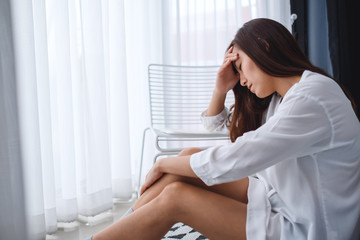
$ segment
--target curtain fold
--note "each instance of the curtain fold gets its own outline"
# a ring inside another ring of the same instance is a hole
[[[109,77],[107,82],[108,92],[108,109],[110,109],[110,122],[109,126],[110,140],[111,167],[113,196],[114,198],[125,199],[133,193],[132,175],[129,169],[131,169],[130,154],[130,142],[129,117],[124,117],[129,115],[128,96],[127,81],[117,81],[120,79],[127,79],[126,56],[125,28],[124,5],[121,1],[114,0],[110,0],[108,4],[109,17],[107,18],[108,24],[108,43],[110,51],[108,51],[108,64],[104,65],[108,67]]]
[[[52,145],[51,122],[50,89],[49,78],[48,50],[46,25],[45,2],[41,1],[33,6],[34,26],[34,48],[38,50],[35,56],[36,66],[44,66],[36,68],[37,88],[37,92],[39,115],[39,127],[41,152],[42,166],[42,181],[48,184],[42,184],[44,200],[44,208],[46,232],[53,232],[57,230],[56,226],[57,220],[56,215],[55,179],[51,176],[54,176],[54,166]]]
[[[23,163],[23,167],[25,195],[25,205],[28,228],[34,238],[41,238],[45,233],[44,203],[43,194],[43,184],[41,166],[41,155],[40,140],[38,106],[36,72],[34,40],[34,30],[32,5],[30,1],[16,1],[11,1],[12,7],[14,48],[15,56],[15,66],[17,81],[17,94],[21,155]]]
[[[263,0],[240,1],[236,0],[209,1],[205,0],[171,0],[167,1],[153,0],[70,0],[66,1],[48,0],[12,0],[14,42],[16,65],[20,136],[24,175],[27,216],[31,238],[40,240],[47,233],[54,233],[60,225],[80,221],[91,222],[93,216],[112,209],[113,201],[130,199],[135,191],[133,179],[137,179],[143,129],[148,126],[149,120],[147,69],[149,63],[158,63],[189,65],[221,64],[225,50],[238,29],[244,22],[257,17],[269,17],[279,21],[289,28],[290,9],[288,0],[273,0],[270,4]],[[145,172],[150,168],[154,151],[151,141],[146,144]]]

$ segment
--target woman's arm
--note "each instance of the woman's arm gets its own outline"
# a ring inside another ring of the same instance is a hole
[[[158,164],[158,168],[161,172],[166,173],[167,173],[189,177],[197,177],[196,175],[191,168],[190,163],[190,155],[186,156],[181,156],[166,158],[161,159],[157,162]]]
[[[234,47],[232,47],[226,52],[223,65],[219,69],[217,75],[216,84],[207,112],[207,116],[214,116],[220,113],[224,108],[224,104],[226,97],[227,92],[232,89],[239,80],[239,74],[234,73],[231,62],[235,61],[239,58],[237,53],[232,53]]]
[[[193,171],[190,165],[190,155],[188,156],[179,156],[175,157],[165,158],[158,160],[150,170],[146,177],[145,182],[142,187],[140,192],[140,196],[141,195],[149,188],[159,179],[166,173],[183,176],[190,177],[197,177],[195,173]]]
[[[192,155],[190,161],[192,169],[201,180],[209,186],[238,180],[261,171],[280,162],[305,156],[314,154],[325,150],[330,146],[333,133],[332,121],[329,120],[328,113],[323,104],[319,102],[314,98],[300,93],[299,92],[290,94],[284,99],[274,115],[266,121],[267,122],[256,130],[247,132],[242,136],[237,138],[235,142],[209,148],[197,154]]]
[[[215,116],[222,112],[224,108],[224,105],[226,97],[226,93],[219,92],[215,87],[213,94],[206,113],[206,116],[210,117],[211,116]]]

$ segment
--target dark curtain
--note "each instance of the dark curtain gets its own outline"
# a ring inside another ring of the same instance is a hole
[[[357,106],[357,112],[359,113],[360,98],[359,73],[355,73],[356,69],[355,65],[360,63],[359,58],[359,43],[355,43],[357,31],[359,30],[359,22],[358,17],[355,16],[356,12],[360,9],[355,2],[357,1],[344,0],[326,0],[328,18],[329,32],[329,48],[334,78],[342,84],[351,94]]]
[[[300,46],[304,52],[305,53],[307,53],[307,15],[306,17],[307,10],[306,1],[304,0],[290,0],[291,12],[292,14],[296,14],[297,17],[292,26],[292,33]]]
[[[319,0],[315,1],[307,0],[290,0],[291,8],[291,13],[297,14],[297,19],[292,26],[293,34],[304,51],[315,65],[322,67],[327,66],[329,61],[331,64],[330,70],[325,68],[333,78],[348,90],[354,101],[357,106],[356,110],[359,116],[360,94],[360,88],[359,86],[360,80],[359,74],[355,74],[356,64],[360,62],[357,60],[359,55],[359,43],[355,43],[355,36],[356,32],[359,28],[359,21],[355,16],[355,12],[359,10],[356,1],[346,0]],[[314,27],[320,21],[328,24],[322,27],[327,29],[325,36],[323,31],[314,31]],[[325,40],[328,45],[325,50],[326,54],[324,53],[324,49],[319,48]],[[314,56],[325,56],[314,60]],[[326,19],[318,19],[322,17]]]

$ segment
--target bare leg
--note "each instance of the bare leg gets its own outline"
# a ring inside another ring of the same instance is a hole
[[[94,240],[106,239],[110,240],[115,239],[120,239],[124,240],[129,239],[155,239],[157,240],[162,238],[171,226],[177,222],[182,222],[193,227],[210,239],[246,239],[246,204],[228,197],[182,182],[175,182],[166,186],[160,194],[147,204],[139,208],[134,213],[112,225],[108,228],[94,236]]]
[[[137,201],[132,208],[134,211],[145,204],[149,202],[160,194],[165,187],[169,184],[178,181],[187,183],[226,196],[242,202],[247,204],[247,198],[248,178],[243,179],[238,181],[212,186],[210,187],[206,185],[198,178],[191,178],[174,175],[170,174],[166,174],[140,197]],[[179,155],[180,156],[190,155],[202,151],[202,149],[196,148],[188,148],[180,152]]]

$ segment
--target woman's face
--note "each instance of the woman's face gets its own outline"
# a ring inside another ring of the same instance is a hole
[[[233,53],[238,53],[239,57],[234,64],[236,69],[240,75],[240,84],[247,87],[250,91],[260,98],[264,98],[270,95],[275,92],[271,76],[262,71],[255,63],[252,59],[239,48],[236,45],[233,50]]]

